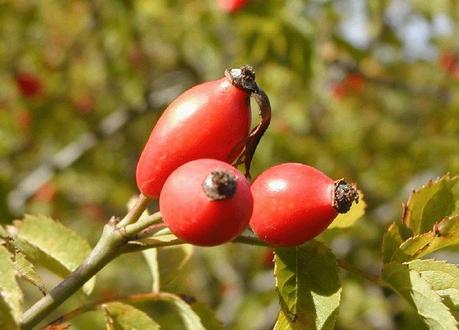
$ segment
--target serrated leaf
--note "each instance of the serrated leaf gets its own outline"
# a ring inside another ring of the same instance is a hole
[[[3,296],[3,295],[0,294],[0,329],[9,330],[19,330],[19,327],[17,322],[16,321],[11,309],[9,305],[5,300]]]
[[[10,311],[2,314],[5,314],[5,322],[11,323],[8,320],[8,316],[10,313],[15,321],[18,321],[21,315],[22,311],[22,303],[23,297],[22,292],[16,280],[16,271],[12,260],[10,252],[2,245],[0,245],[0,295],[3,301]],[[3,310],[7,307],[3,306],[2,309]]]
[[[187,243],[183,245],[170,247],[166,247],[158,249],[150,249],[142,251],[143,254],[147,262],[151,272],[153,281],[152,290],[154,292],[158,292],[161,285],[165,285],[173,281],[176,277],[180,275],[180,271],[192,256],[193,251],[193,247]]]
[[[430,181],[418,190],[413,192],[408,201],[404,215],[404,223],[412,230],[414,235],[418,235],[432,229],[433,225],[444,218],[458,213],[459,209],[459,176],[451,177],[447,175],[434,181]]]
[[[442,303],[442,298],[434,291],[426,280],[422,278],[418,272],[410,269],[408,264],[395,263],[389,263],[384,265],[382,276],[383,280],[389,285],[417,310],[418,314],[429,327],[431,330],[456,330],[458,325],[453,315],[446,305]]]
[[[335,257],[327,247],[315,240],[298,247],[276,249],[275,268],[276,284],[282,309],[279,324],[285,325],[285,320],[290,327],[284,329],[333,329],[337,314],[341,296],[341,288],[338,276],[338,270]]]
[[[224,329],[223,325],[217,318],[214,311],[207,305],[203,303],[199,302],[193,302],[190,306],[196,314],[200,319],[203,325],[206,330],[222,330]]]
[[[46,294],[46,289],[43,283],[41,278],[35,270],[34,265],[27,260],[25,256],[22,252],[16,252],[14,259],[14,265],[18,276],[29,282],[35,286],[44,294]]]
[[[15,243],[27,256],[34,263],[40,264],[62,277],[67,276],[72,271],[76,269],[84,260],[91,250],[91,248],[87,241],[68,228],[48,217],[27,215],[24,220],[15,222],[16,232],[14,233]],[[95,283],[95,278],[91,278],[83,287],[83,291],[89,295],[93,290]]]
[[[400,234],[398,225],[396,223],[392,223],[384,234],[383,238],[382,247],[382,254],[383,262],[386,263],[390,262],[402,243],[402,238]]]
[[[274,326],[273,330],[288,330],[292,329],[292,327],[287,317],[283,311],[281,310],[278,315],[278,317]]]
[[[187,330],[206,330],[202,323],[200,318],[193,310],[188,303],[187,303],[180,297],[173,294],[167,293],[159,293],[159,299],[170,303],[174,306],[182,319]]]
[[[144,312],[129,305],[123,303],[117,302],[102,305],[107,322],[107,329],[126,330],[131,330],[135,329],[142,330],[157,330],[161,327],[154,321]]]
[[[392,260],[403,261],[407,261],[413,259],[422,257],[443,248],[459,244],[459,214],[449,217],[438,223],[434,227],[431,231],[412,237],[402,243],[397,251],[393,255]]]
[[[356,204],[354,203],[351,208],[348,212],[343,214],[339,214],[333,221],[327,229],[338,228],[342,229],[350,227],[365,214],[366,204],[363,198],[363,193],[359,190],[359,203]]]
[[[459,267],[456,265],[447,263],[446,261],[428,260],[423,260],[417,259],[407,263],[409,268],[419,273],[420,275],[441,298],[443,302],[450,310],[457,320],[459,320]]]

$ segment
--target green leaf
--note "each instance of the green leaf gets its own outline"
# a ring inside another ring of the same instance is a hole
[[[15,243],[29,258],[32,262],[41,264],[63,278],[77,268],[84,260],[91,250],[90,245],[81,237],[76,233],[68,228],[48,217],[27,215],[22,221],[16,221],[13,235],[15,239]],[[92,292],[95,282],[95,278],[91,278],[83,287],[83,291],[88,295]]]
[[[279,313],[278,317],[274,326],[273,330],[287,330],[294,329],[294,328],[290,323],[287,316],[285,314],[282,310]]]
[[[363,199],[363,193],[359,190],[359,203],[356,204],[354,203],[351,208],[348,212],[343,214],[339,214],[333,221],[327,229],[337,228],[341,228],[341,229],[350,227],[365,214],[365,210],[367,205]]]
[[[418,235],[432,229],[433,225],[446,217],[456,214],[459,210],[459,176],[450,177],[449,175],[446,175],[435,181],[430,181],[425,185],[411,195],[405,208],[403,221],[413,232],[414,235]]]
[[[426,280],[422,278],[418,272],[410,269],[408,264],[395,263],[389,263],[384,265],[382,276],[383,280],[389,285],[409,303],[416,309],[419,315],[432,330],[450,330],[457,329],[458,325],[453,315],[446,305],[442,303],[442,298],[434,291]]]
[[[173,294],[167,293],[159,293],[159,299],[166,302],[171,303],[175,308],[184,322],[186,329],[191,330],[206,330],[202,323],[200,318],[193,310],[188,303],[187,303],[180,297]]]
[[[278,329],[333,329],[337,314],[341,296],[341,289],[338,276],[338,270],[335,257],[326,246],[316,241],[312,241],[298,247],[276,249],[275,268],[276,284],[282,309],[277,325]],[[282,326],[286,326],[287,322],[289,327],[279,328]]]
[[[14,264],[17,275],[26,280],[35,286],[44,294],[46,294],[46,289],[43,283],[41,278],[35,270],[34,265],[27,260],[25,255],[21,252],[16,252],[14,259]]]
[[[142,330],[155,330],[160,329],[160,326],[154,321],[145,313],[129,305],[123,303],[117,302],[102,305],[104,311],[107,323],[107,329],[126,330],[131,330],[135,329]]]
[[[157,254],[158,256],[158,249],[156,248],[150,248],[152,249],[144,250],[142,251],[142,255],[143,255],[147,263],[150,270],[150,272],[152,276],[152,292],[159,292],[160,290],[160,284],[161,278],[159,268]]]
[[[384,263],[390,262],[402,243],[402,238],[400,234],[398,225],[396,223],[392,223],[384,234],[383,238],[382,247],[382,257]]]
[[[434,227],[431,231],[412,237],[402,243],[397,251],[393,255],[392,260],[405,261],[422,257],[443,248],[459,244],[459,214],[449,217],[438,223]]]
[[[407,263],[409,268],[419,273],[420,275],[442,299],[443,303],[448,307],[457,320],[459,320],[459,267],[456,265],[447,263],[446,261],[428,260],[422,260],[418,259]]]
[[[224,328],[221,322],[217,319],[214,311],[206,304],[199,302],[193,302],[190,306],[194,312],[200,319],[203,325],[206,330],[223,330]]]
[[[10,310],[2,313],[2,320],[5,316],[5,322],[8,322],[10,314],[15,321],[18,321],[22,312],[22,303],[23,297],[22,292],[16,280],[16,272],[13,261],[12,262],[10,252],[2,245],[0,245],[0,293],[1,299],[6,306],[2,306],[2,311],[6,309]]]
[[[15,317],[8,303],[6,302],[4,297],[0,293],[0,329],[5,330],[19,330],[19,328],[18,324],[15,319]]]
[[[193,247],[187,243],[183,245],[170,247],[165,247],[158,249],[150,249],[142,251],[143,254],[147,262],[151,272],[153,280],[153,286],[152,291],[157,292],[159,291],[160,285],[165,285],[173,281],[176,277],[180,275],[180,271],[192,256],[193,251]]]

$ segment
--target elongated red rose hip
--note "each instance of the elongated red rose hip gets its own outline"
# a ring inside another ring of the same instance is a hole
[[[240,234],[247,226],[252,212],[253,200],[248,181],[236,168],[224,162],[211,159],[199,159],[187,163],[181,166],[172,173],[166,181],[160,195],[160,211],[164,221],[176,236],[192,244],[204,246],[218,245],[230,241]]]
[[[230,163],[234,161],[238,163],[245,162],[246,170],[248,175],[252,157],[259,140],[269,124],[270,118],[270,105],[266,94],[257,86],[253,69],[249,66],[244,66],[239,69],[226,70],[224,78],[214,81],[203,83],[193,87],[182,94],[171,103],[164,112],[153,129],[138,162],[136,172],[137,185],[143,194],[150,197],[158,197],[165,181],[172,171],[181,165],[189,161],[202,158],[212,158]],[[251,117],[250,102],[251,94],[259,106],[264,120],[249,134]]]
[[[343,180],[333,180],[320,171],[312,167],[297,163],[284,163],[270,168],[259,175],[253,183],[251,188],[254,200],[254,208],[250,225],[259,238],[273,245],[286,246],[292,246],[301,244],[315,237],[328,227],[338,213],[344,213],[349,210],[353,202],[358,202],[358,193],[354,186],[347,183]]]

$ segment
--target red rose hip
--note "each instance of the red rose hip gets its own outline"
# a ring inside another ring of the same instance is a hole
[[[248,0],[218,0],[217,2],[219,7],[226,12],[231,13],[233,13],[241,9],[248,4]]]
[[[344,213],[348,211],[354,201],[358,203],[358,193],[354,186],[348,184],[343,180],[334,181],[320,171],[312,167],[297,163],[286,163],[269,168],[257,177],[251,188],[254,200],[254,207],[250,225],[259,238],[273,245],[284,246],[292,246],[301,244],[315,237],[328,227],[338,213]]]
[[[225,71],[225,78],[200,84],[186,91],[172,102],[164,112],[153,129],[137,164],[136,177],[138,187],[143,194],[150,197],[158,197],[165,180],[179,166],[189,161],[204,158],[212,158],[230,163],[238,159],[240,164],[243,160],[249,172],[251,159],[259,140],[269,124],[270,114],[269,100],[262,90],[257,86],[253,69],[247,65],[240,68]],[[263,121],[249,134],[251,117],[250,102],[249,98],[252,94],[255,98],[263,115]]]
[[[253,207],[253,200],[248,181],[237,169],[224,162],[211,159],[202,159],[189,162],[181,166],[172,173],[166,181],[160,195],[160,209],[164,222],[176,236],[192,244],[203,246],[214,246],[230,241],[239,235],[248,226]]]

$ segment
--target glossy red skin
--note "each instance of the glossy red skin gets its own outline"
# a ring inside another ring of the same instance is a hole
[[[250,225],[259,238],[275,246],[292,246],[299,245],[313,238],[322,232],[333,220],[338,212],[332,207],[334,181],[318,170],[312,167],[297,163],[286,163],[269,168],[257,177],[251,188],[254,200],[254,208]]]
[[[227,12],[232,13],[233,13],[239,10],[245,6],[247,5],[248,1],[246,0],[218,0],[218,4],[221,9]]]
[[[15,76],[15,79],[19,89],[24,96],[28,98],[32,98],[41,94],[43,86],[41,80],[36,75],[28,73],[20,73]]]
[[[189,161],[204,158],[210,158],[230,162],[234,161],[240,152],[249,133],[251,117],[249,97],[248,93],[232,85],[227,79],[222,79],[198,85],[186,91],[174,100],[164,112],[153,129],[137,164],[136,177],[138,187],[143,194],[150,197],[158,197],[165,180],[179,166]]]
[[[200,159],[184,164],[171,174],[165,183],[159,199],[160,211],[164,221],[176,236],[191,244],[203,246],[214,246],[230,241],[239,235],[248,225],[253,210],[253,200],[248,180],[238,170],[225,162],[209,159]],[[224,169],[229,171],[237,177],[237,185],[235,194],[229,199],[213,201],[208,198],[202,188],[202,184],[211,171]]]

